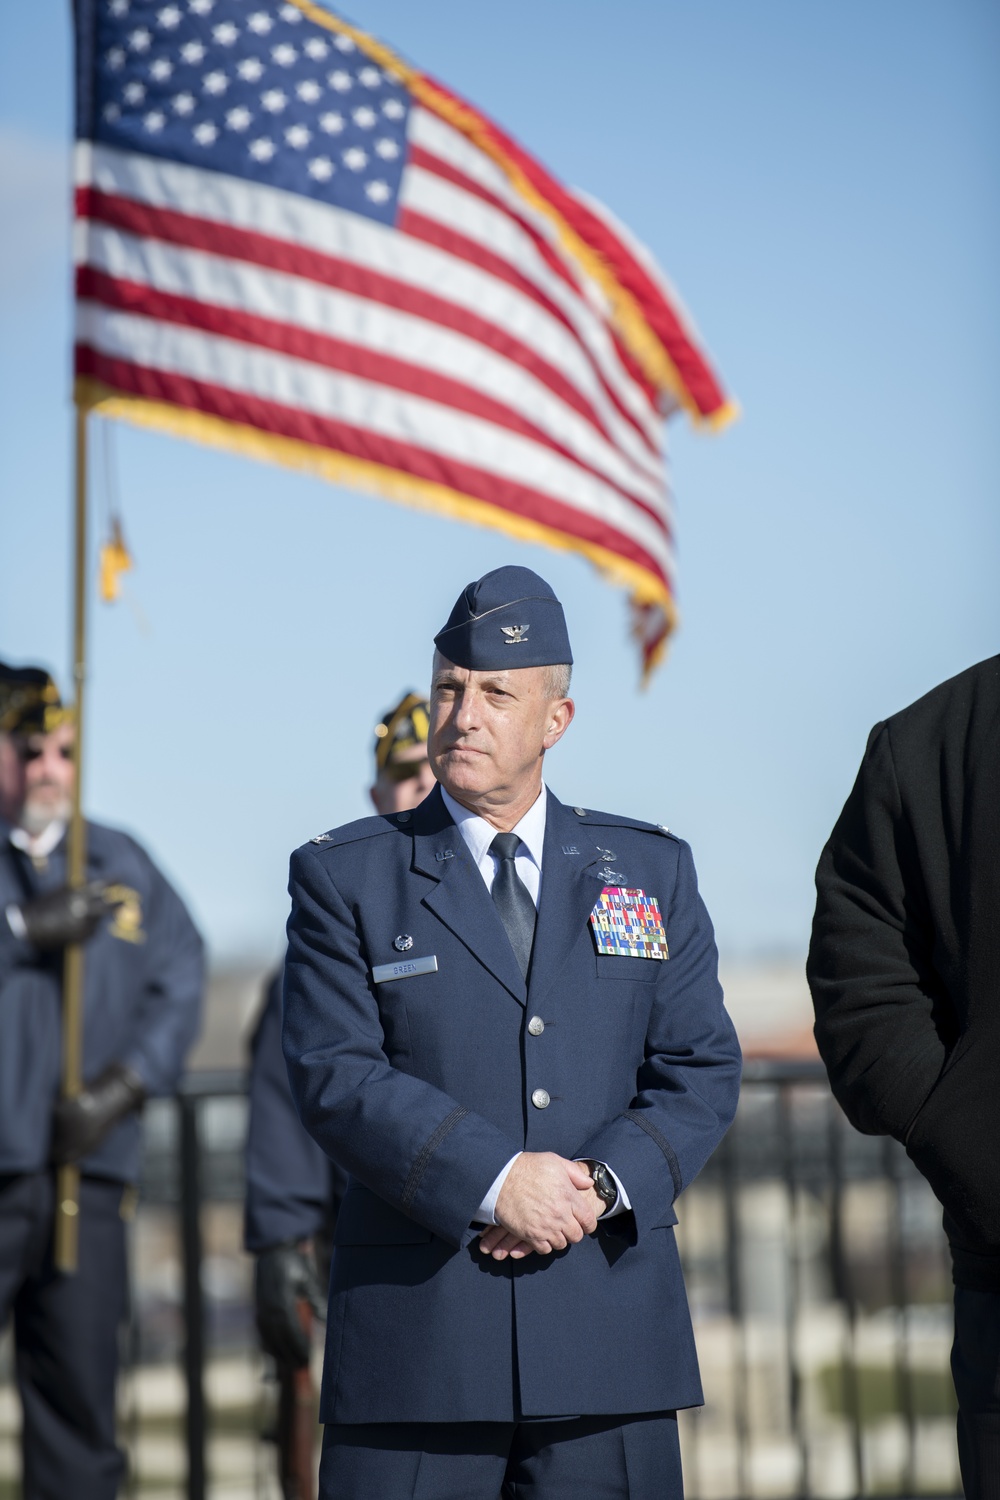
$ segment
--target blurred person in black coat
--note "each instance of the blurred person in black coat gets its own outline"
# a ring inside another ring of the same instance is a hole
[[[815,1034],[837,1099],[856,1128],[870,1134],[889,1134],[901,1142],[943,1205],[955,1281],[955,1337],[952,1366],[959,1406],[959,1450],[966,1495],[972,1500],[1000,1498],[1000,657],[993,657],[943,684],[874,728],[852,792],[820,859],[808,976],[816,1012]]]

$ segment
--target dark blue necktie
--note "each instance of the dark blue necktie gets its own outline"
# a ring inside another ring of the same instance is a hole
[[[514,833],[500,833],[494,838],[489,850],[499,861],[492,888],[492,896],[506,931],[523,977],[527,979],[536,921],[536,908],[529,892],[517,873],[515,863],[515,853],[522,840]]]

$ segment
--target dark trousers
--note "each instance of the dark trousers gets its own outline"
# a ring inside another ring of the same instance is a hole
[[[123,1184],[85,1177],[81,1182],[78,1273],[68,1276],[55,1271],[52,1261],[54,1181],[50,1173],[0,1177],[0,1327],[13,1312],[17,1379],[23,1406],[23,1500],[114,1500],[126,1463],[115,1442],[115,1401],[119,1328],[126,1310],[126,1265],[124,1228],[120,1213]]]
[[[654,1500],[680,1500],[683,1494],[676,1414],[670,1412],[635,1416],[594,1417],[515,1423],[399,1424],[330,1425],[325,1428],[320,1475],[320,1500],[515,1500]]]
[[[959,1407],[958,1426],[959,1455],[966,1500],[1000,1500],[1000,1292],[974,1290],[964,1287],[955,1287],[955,1338],[952,1353],[952,1370]]]

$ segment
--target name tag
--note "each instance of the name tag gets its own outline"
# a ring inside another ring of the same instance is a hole
[[[659,960],[668,960],[669,952],[658,900],[641,890],[606,886],[591,914],[590,921],[598,954]]]
[[[436,954],[425,957],[401,960],[397,962],[376,966],[372,970],[373,981],[377,984],[437,972],[438,964]]]

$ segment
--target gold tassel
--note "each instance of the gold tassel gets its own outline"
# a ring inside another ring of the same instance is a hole
[[[115,602],[120,596],[121,590],[120,575],[133,569],[134,563],[123,537],[120,519],[116,516],[112,518],[110,539],[100,547],[100,595],[104,602]]]

